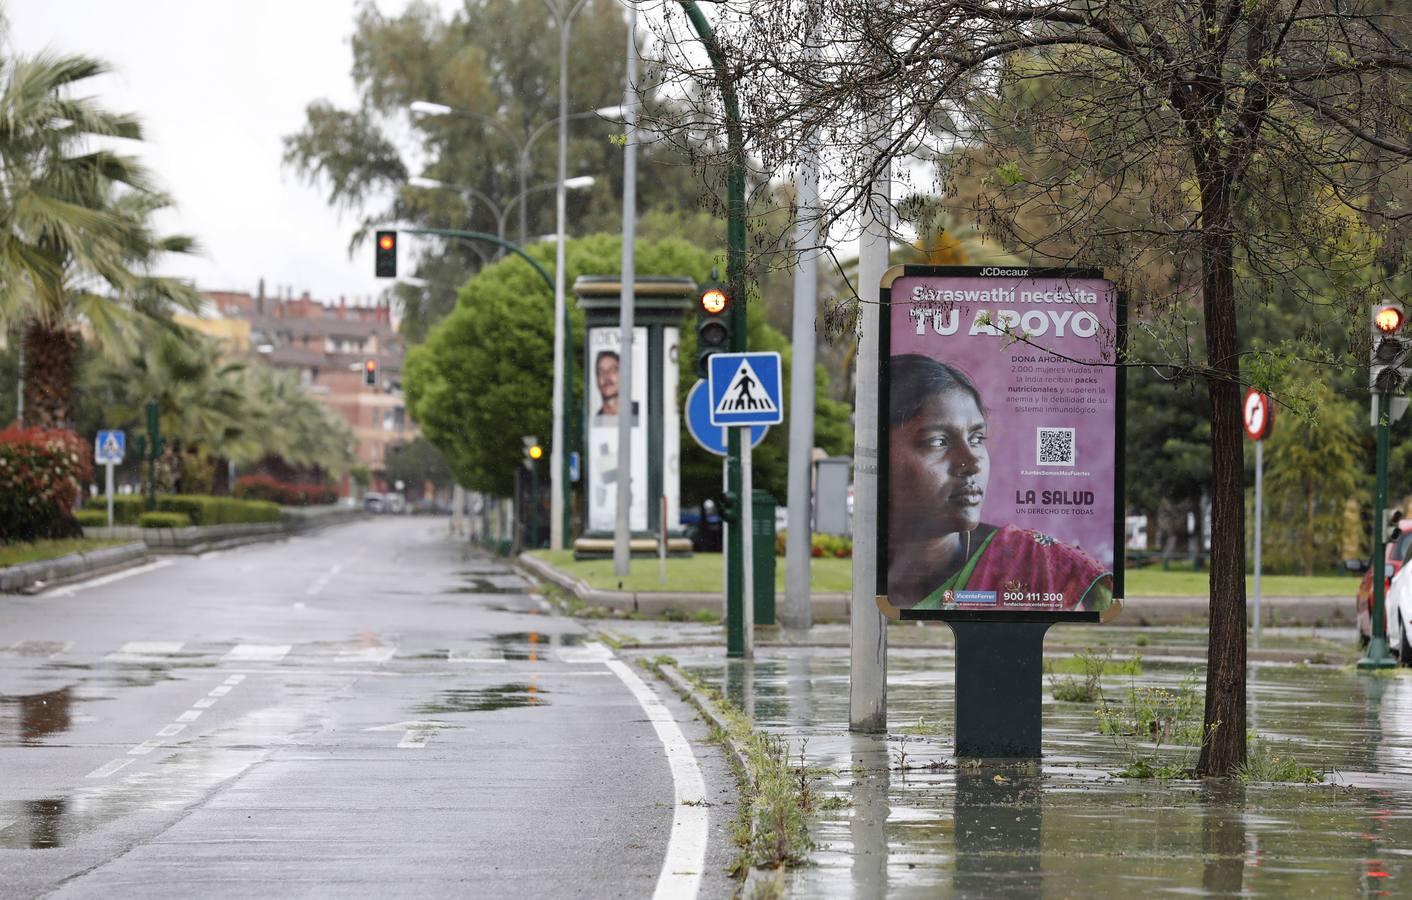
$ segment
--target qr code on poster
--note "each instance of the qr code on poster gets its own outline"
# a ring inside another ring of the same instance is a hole
[[[1037,432],[1037,453],[1036,464],[1042,466],[1073,466],[1075,462],[1075,428],[1064,428],[1038,427]]]

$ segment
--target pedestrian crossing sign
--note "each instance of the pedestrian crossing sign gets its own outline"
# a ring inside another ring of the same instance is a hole
[[[783,420],[782,371],[780,354],[773,352],[719,353],[709,357],[709,375],[710,419],[712,426],[731,427],[780,424]]]
[[[118,430],[99,430],[95,439],[95,463],[99,465],[113,464],[122,464],[125,454],[125,432]]]

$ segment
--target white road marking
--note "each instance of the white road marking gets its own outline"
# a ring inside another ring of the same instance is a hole
[[[507,663],[501,650],[457,650],[453,649],[448,652],[448,662],[459,663],[502,664]]]
[[[227,694],[231,691],[231,686],[227,685],[222,685],[212,689],[207,696],[218,698]]]
[[[176,720],[178,722],[188,723],[196,720],[203,714],[204,710],[200,709],[191,709],[179,715]]]
[[[292,650],[292,645],[238,644],[223,657],[223,661],[239,661],[243,662],[256,661],[278,662]]]
[[[3,831],[13,825],[14,825],[17,820],[0,820],[0,831]]]
[[[185,642],[126,642],[120,649],[120,653],[136,655],[172,655],[180,652]]]
[[[560,647],[557,652],[560,660],[566,663],[581,664],[606,662],[614,657],[612,653],[604,644],[598,642],[590,642],[582,646],[576,647]]]
[[[693,898],[698,894],[704,863],[708,830],[708,808],[700,804],[705,797],[704,779],[690,746],[670,712],[655,693],[622,661],[613,659],[605,662],[635,697],[651,722],[664,748],[672,774],[675,789],[674,816],[666,853],[654,894],[654,900],[683,897]]]
[[[162,745],[162,742],[149,740],[138,745],[129,750],[127,754],[135,756],[145,755],[158,748]]]
[[[118,759],[110,762],[89,773],[85,778],[106,778],[136,761],[132,759]]]
[[[39,596],[48,597],[59,597],[70,596],[77,592],[167,567],[173,564],[171,560],[158,560],[153,562],[89,580],[83,583],[56,588],[52,590],[42,592]]]
[[[51,659],[73,648],[74,642],[70,641],[64,642],[31,639],[20,641],[12,645],[8,649],[22,656],[32,657],[43,656]]]
[[[161,737],[172,737],[184,730],[187,726],[184,724],[172,724],[166,726],[158,731],[157,735]]]
[[[242,674],[235,674],[225,679],[224,684],[233,686],[239,684],[245,680],[246,675]]]
[[[404,735],[397,745],[398,749],[424,749],[429,740],[441,729],[448,726],[444,722],[433,720],[425,721],[412,721],[372,727],[363,729],[364,731],[373,732],[404,730]]]
[[[320,575],[307,591],[307,594],[311,596],[316,595],[322,591],[327,585],[332,577],[338,574],[342,569],[341,564],[334,564],[326,574]]]
[[[344,651],[337,654],[335,661],[339,663],[364,662],[377,663],[385,663],[395,655],[397,648],[396,644],[391,646],[373,647],[362,648],[356,651]]]
[[[209,708],[219,701],[219,697],[214,697],[208,696],[199,699],[193,704],[193,708],[200,709],[207,709]]]

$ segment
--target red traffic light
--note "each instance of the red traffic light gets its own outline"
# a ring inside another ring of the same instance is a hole
[[[700,298],[701,309],[708,314],[715,315],[724,311],[728,305],[729,301],[727,296],[723,290],[714,287],[705,291]]]
[[[369,359],[365,361],[365,369],[370,372],[374,372],[377,368],[377,364],[376,360]]]
[[[378,238],[378,247],[384,251],[390,251],[395,248],[396,240],[394,235],[385,233]]]
[[[1399,331],[1403,323],[1403,310],[1397,305],[1387,305],[1379,308],[1374,315],[1374,325],[1378,332],[1385,335],[1390,335]]]

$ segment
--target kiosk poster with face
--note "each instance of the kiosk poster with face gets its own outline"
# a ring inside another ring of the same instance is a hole
[[[1095,270],[906,266],[892,269],[883,282],[880,351],[879,595],[884,612],[909,618],[1094,618],[1117,610],[1121,596],[1123,513],[1121,473],[1122,373],[1117,365],[1122,314],[1115,286]]]
[[[615,525],[618,471],[618,416],[627,409],[626,398],[620,396],[621,330],[616,327],[601,327],[588,330],[589,375],[585,388],[589,424],[586,444],[589,456],[588,477],[588,525],[590,530],[612,532]],[[646,531],[648,524],[647,468],[647,436],[648,328],[635,328],[633,332],[633,378],[631,412],[632,465],[629,528],[634,531]]]

